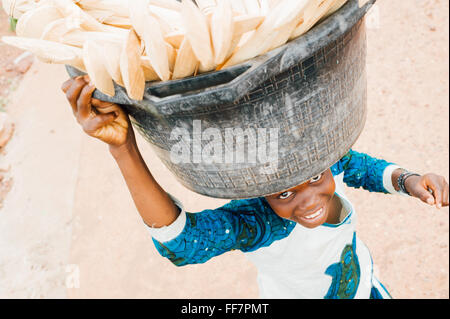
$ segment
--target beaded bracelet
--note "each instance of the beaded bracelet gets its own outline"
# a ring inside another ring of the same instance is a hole
[[[405,183],[407,178],[413,176],[420,176],[419,174],[411,172],[405,171],[398,177],[397,182],[401,192],[406,193],[404,194],[410,195],[410,193],[406,190]]]

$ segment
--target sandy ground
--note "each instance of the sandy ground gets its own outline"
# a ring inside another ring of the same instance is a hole
[[[177,268],[158,255],[135,209],[122,178],[105,145],[82,134],[59,87],[67,77],[63,67],[35,63],[11,98],[8,111],[17,123],[16,133],[2,159],[11,163],[14,184],[0,211],[0,297],[7,298],[250,298],[257,297],[256,269],[238,252],[225,254],[206,264]],[[366,128],[353,149],[392,161],[419,173],[436,172],[449,178],[448,31],[448,0],[380,0],[371,14],[368,32],[368,115]],[[449,298],[449,225],[448,208],[437,210],[410,198],[370,193],[349,188],[348,193],[358,212],[358,234],[371,250],[376,266],[376,274],[395,298]],[[139,137],[138,141],[145,159],[156,178],[166,190],[182,200],[188,210],[195,211],[219,206],[226,202],[194,194],[180,186],[156,157],[149,146]]]

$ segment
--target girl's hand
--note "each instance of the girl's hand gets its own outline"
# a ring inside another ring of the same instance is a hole
[[[424,202],[430,205],[434,205],[438,208],[449,206],[449,186],[444,177],[431,173],[420,176],[411,176],[406,179],[405,183],[405,187],[408,192],[414,197],[418,198]]]
[[[74,114],[78,122],[86,133],[91,136],[99,139],[113,147],[119,147],[128,143],[134,143],[134,136],[128,116],[125,113],[117,104],[101,101],[91,97],[95,88],[90,82],[88,75],[76,77],[63,83],[62,88],[72,108]]]

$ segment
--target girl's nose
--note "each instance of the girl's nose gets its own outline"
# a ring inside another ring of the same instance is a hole
[[[296,198],[297,200],[295,204],[295,210],[294,214],[300,216],[304,215],[307,212],[309,212],[317,207],[319,203],[317,196],[315,196],[315,194],[308,193],[310,194],[302,194],[301,196],[297,196]]]

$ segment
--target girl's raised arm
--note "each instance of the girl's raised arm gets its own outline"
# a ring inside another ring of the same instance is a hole
[[[400,188],[398,181],[401,174],[407,171],[398,166],[381,159],[374,158],[366,154],[350,150],[341,160],[331,167],[334,176],[344,172],[344,181],[348,186],[356,188],[361,187],[372,192],[395,193],[399,192]],[[449,205],[449,186],[445,178],[433,173],[429,173],[422,175],[416,174],[404,175],[404,190],[410,195],[417,198],[430,205],[434,205],[438,208]]]
[[[148,225],[156,228],[169,225],[177,219],[179,211],[169,196],[160,186],[153,177],[139,152],[130,120],[123,110],[116,104],[105,102],[92,98],[92,94],[95,88],[90,82],[88,76],[81,76],[65,82],[62,86],[76,119],[86,133],[91,136],[99,139],[108,144],[111,153],[118,165],[126,182],[135,204],[144,222]]]

